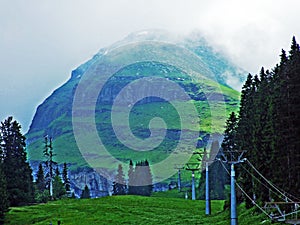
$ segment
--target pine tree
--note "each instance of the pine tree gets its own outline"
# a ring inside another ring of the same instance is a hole
[[[37,174],[37,178],[36,183],[37,189],[41,192],[43,192],[45,190],[46,186],[45,178],[44,173],[43,167],[41,163],[40,162],[39,167]]]
[[[0,225],[1,223],[2,218],[3,219],[5,211],[6,213],[7,211],[9,206],[8,197],[6,181],[4,174],[2,170],[2,164],[0,160],[0,194],[1,198],[0,199]]]
[[[4,122],[1,122],[1,145],[3,157],[3,166],[2,168],[6,178],[7,186],[8,198],[11,206],[16,206],[21,204],[33,202],[34,198],[34,191],[33,182],[32,171],[27,160],[27,155],[25,149],[26,145],[25,142],[25,138],[20,132],[21,127],[12,117],[8,117]]]
[[[211,145],[210,154],[215,152],[219,153],[213,156],[209,155],[206,160],[202,160],[204,166],[206,161],[211,162],[212,162],[209,166],[209,175],[210,197],[213,199],[224,199],[227,197],[225,192],[225,186],[229,184],[229,180],[228,175],[226,171],[223,166],[219,160],[215,161],[214,158],[215,157],[219,158],[223,157],[221,156],[219,151],[220,147],[218,140],[214,140]],[[200,198],[203,199],[205,198],[205,182],[206,180],[205,167],[202,169],[200,181]],[[229,167],[227,166],[225,165],[225,167]],[[205,153],[207,152],[206,150]]]
[[[238,156],[238,154],[234,154],[234,152],[238,152],[239,149],[237,143],[237,126],[238,120],[236,114],[233,112],[232,112],[226,122],[226,125],[224,133],[224,138],[221,146],[225,156],[226,156],[229,161],[236,161]]]
[[[300,185],[300,178],[299,171],[300,167],[299,163],[300,157],[300,143],[299,139],[300,133],[299,129],[300,129],[299,115],[300,111],[299,95],[300,85],[299,75],[300,69],[300,53],[299,46],[296,41],[295,37],[293,36],[291,48],[289,52],[289,56],[286,55],[286,51],[282,50],[280,65],[275,67],[273,79],[274,93],[273,97],[274,101],[274,117],[273,117],[276,134],[274,138],[276,154],[277,157],[273,160],[273,164],[277,166],[279,172],[273,177],[273,181],[279,185],[282,189],[287,190],[294,195],[297,195]]]
[[[55,176],[60,176],[60,173],[58,165],[55,170]]]
[[[68,176],[68,172],[67,163],[64,163],[63,167],[62,178],[62,179],[66,192],[69,193],[71,189],[70,186],[70,181]]]
[[[90,197],[90,191],[87,185],[85,185],[85,187],[81,194],[80,198],[83,199],[91,198]]]
[[[54,170],[56,164],[57,164],[53,159],[55,155],[53,149],[52,142],[52,138],[48,138],[48,136],[45,136],[44,145],[44,149],[43,153],[45,158],[46,158],[45,167],[46,165],[46,181],[47,187],[49,191],[50,198],[53,198],[53,188]]]
[[[300,134],[300,77],[300,49],[299,45],[296,41],[296,37],[293,37],[292,42],[289,58],[286,69],[287,87],[286,94],[287,98],[285,102],[287,111],[286,115],[287,129],[288,133],[286,135],[288,162],[287,162],[289,170],[288,176],[289,180],[287,183],[290,191],[293,195],[297,195],[299,193],[300,185],[300,177],[299,173],[300,167],[300,142],[299,138]]]
[[[126,193],[126,185],[125,176],[123,172],[123,169],[121,164],[119,164],[117,174],[115,178],[115,180],[113,184],[113,194],[116,195],[125,195]]]
[[[60,199],[64,196],[66,195],[66,191],[63,183],[59,175],[56,174],[53,179],[53,198],[56,199]]]
[[[5,175],[3,172],[2,167],[4,157],[3,154],[1,146],[0,149],[0,197],[1,195],[0,202],[0,225],[1,223],[2,218],[3,220],[4,214],[8,209],[9,205],[8,198],[7,187]],[[2,142],[1,139],[1,134],[0,137],[0,143]]]
[[[129,163],[128,178],[128,193],[129,195],[133,195],[135,191],[134,192],[135,187],[134,182],[134,169],[132,160],[131,159]]]
[[[131,173],[130,184],[133,186],[129,186],[130,188],[130,194],[137,195],[150,196],[152,192],[153,187],[152,182],[152,174],[150,168],[149,162],[147,160],[143,161],[137,162],[133,171],[135,172]]]
[[[146,196],[150,196],[152,194],[153,186],[153,179],[152,174],[148,160],[145,160],[144,169],[145,167],[145,174],[146,180],[145,185],[146,183],[145,191],[144,195]]]

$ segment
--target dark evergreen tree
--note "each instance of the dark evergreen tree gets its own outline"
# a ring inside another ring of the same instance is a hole
[[[223,199],[223,200],[227,198],[227,194],[226,185],[230,185],[228,174],[219,160],[216,160],[209,155],[209,157],[205,156],[207,151],[206,150],[202,161],[204,165],[202,168],[201,176],[199,186],[200,184],[200,199],[205,199],[205,186],[206,178],[205,165],[207,160],[210,164],[209,165],[209,177],[210,195],[211,199]],[[218,152],[216,156],[216,158],[222,158],[222,156],[219,151],[220,147],[220,143],[216,140],[212,142],[210,153]],[[229,165],[223,165],[228,169]]]
[[[296,37],[293,37],[292,42],[291,49],[289,52],[289,60],[288,60],[285,72],[286,82],[286,95],[285,104],[286,116],[284,119],[286,123],[286,129],[287,133],[283,134],[285,137],[285,141],[287,145],[287,160],[286,165],[288,170],[286,186],[288,186],[290,193],[296,196],[299,194],[300,186],[300,177],[299,173],[300,167],[300,109],[300,49],[299,45],[296,41]]]
[[[62,181],[59,175],[55,175],[53,179],[53,198],[56,199],[60,199],[66,195],[66,190]]]
[[[150,168],[149,163],[146,159],[145,161],[137,162],[134,169],[133,175],[131,175],[132,179],[132,182],[133,186],[131,188],[131,193],[129,194],[148,196],[150,196],[152,192],[153,187],[152,182],[152,174]]]
[[[44,173],[43,166],[40,162],[39,167],[37,174],[36,185],[38,190],[42,192],[46,189],[46,183]]]
[[[128,178],[128,193],[129,195],[133,195],[134,193],[135,186],[134,185],[134,169],[132,160],[131,159],[129,163]]]
[[[247,150],[247,158],[264,177],[266,177],[286,192],[290,193],[294,196],[298,195],[300,187],[300,177],[299,173],[300,165],[300,95],[300,48],[296,41],[294,36],[288,57],[283,49],[282,51],[280,64],[275,66],[271,72],[262,68],[259,75],[253,78],[250,74],[242,90],[241,101],[236,137],[239,149]],[[242,185],[244,189],[255,201],[259,202],[270,201],[270,199],[281,200],[278,195],[273,195],[271,187],[267,188],[251,176],[254,172],[251,168],[247,168],[238,170],[239,176],[238,180]],[[228,147],[228,141],[225,134],[224,145]],[[250,206],[251,201],[247,201],[247,206]]]
[[[121,164],[119,164],[117,174],[113,183],[113,195],[125,195],[127,191],[126,185],[125,176],[123,172],[123,169]]]
[[[81,199],[85,199],[90,198],[90,191],[87,185],[85,185],[85,187],[83,191],[82,192],[81,196],[80,197]]]
[[[241,96],[239,115],[238,120],[237,135],[236,139],[240,149],[247,150],[247,158],[252,159],[251,157],[255,154],[253,148],[249,149],[250,146],[253,146],[254,136],[255,136],[254,131],[254,123],[253,125],[254,117],[254,110],[255,112],[254,103],[254,96],[256,89],[253,76],[249,73],[247,79],[242,89]],[[249,195],[253,197],[254,194],[253,189],[253,184],[251,175],[245,171],[241,169],[237,168],[240,175],[239,180],[243,187]],[[251,208],[252,204],[246,197],[246,206]]]
[[[70,186],[70,181],[68,176],[68,172],[67,163],[64,163],[63,167],[62,178],[63,183],[66,191],[68,193],[71,191]]]
[[[60,173],[58,165],[55,170],[55,176],[60,176]]]
[[[221,147],[222,145],[222,150],[224,154],[228,161],[236,161],[238,156],[238,154],[234,154],[234,153],[239,151],[239,148],[237,144],[237,124],[238,120],[236,114],[233,112],[232,112],[226,122],[226,125],[224,133],[224,137]]]
[[[1,223],[2,218],[3,219],[5,211],[6,213],[7,211],[9,206],[8,197],[6,182],[5,176],[2,170],[2,163],[0,160],[0,197],[0,225]]]
[[[148,196],[150,196],[152,194],[153,186],[153,179],[152,174],[148,160],[145,160],[143,165],[142,165],[144,170],[145,182],[144,184],[146,184],[144,188],[145,190],[143,194],[143,195]]]
[[[57,164],[53,159],[55,155],[53,149],[52,142],[52,138],[48,138],[48,136],[45,136],[44,145],[44,149],[43,153],[45,158],[46,158],[45,164],[46,170],[46,185],[49,191],[50,198],[53,198],[53,183],[54,173],[54,169]]]
[[[1,122],[1,128],[0,126],[1,134],[1,140],[2,156],[3,160],[2,163],[3,167],[2,168],[6,178],[7,186],[8,197],[10,205],[13,206],[29,203],[34,201],[34,193],[32,171],[27,160],[27,155],[25,149],[26,145],[25,142],[25,138],[20,131],[21,127],[12,117],[8,117],[4,122]]]

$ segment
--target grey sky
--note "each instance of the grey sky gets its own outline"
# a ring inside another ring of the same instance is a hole
[[[291,39],[294,34],[299,38],[300,26],[300,0],[211,0],[207,1],[199,0],[25,0],[0,0],[0,76],[1,80],[0,95],[0,121],[9,115],[13,115],[22,125],[26,131],[34,114],[36,107],[56,88],[68,79],[72,70],[93,56],[100,48],[105,47],[123,38],[132,32],[141,30],[158,28],[180,33],[188,33],[198,29],[219,50],[225,53],[240,66],[251,73],[256,73],[262,65],[268,68],[273,67],[278,60],[281,48],[289,49]]]

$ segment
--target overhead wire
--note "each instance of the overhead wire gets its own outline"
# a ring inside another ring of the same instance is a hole
[[[288,216],[293,215],[297,214],[296,215],[300,212],[300,210],[299,210],[282,215],[278,216],[275,217],[271,215],[254,201],[240,185],[239,185],[236,180],[235,183],[237,186],[242,192],[251,202],[254,205],[269,218],[273,220],[275,219],[277,220],[281,218],[285,218]],[[282,195],[285,196],[279,189],[262,175],[252,164],[252,163],[247,160],[252,166],[251,167],[262,177],[263,177],[266,182],[270,185],[277,191]],[[230,176],[230,173],[224,164],[224,162],[220,160],[221,164],[229,176]],[[254,175],[249,172],[251,171],[247,171],[252,175],[257,179]],[[245,169],[244,166],[243,168]],[[273,192],[275,193],[274,190]],[[292,200],[291,202],[293,202]]]
[[[264,183],[259,179],[252,173],[246,168],[244,167],[246,166],[241,165],[241,166],[247,173],[251,175],[253,179],[254,179],[270,191],[279,198],[285,201],[287,199],[285,198],[281,195],[269,188],[271,187],[267,186],[268,185]]]
[[[253,168],[255,172],[259,175],[272,187],[283,196],[284,196],[291,202],[295,202],[292,199],[287,196],[288,195],[294,198],[295,199],[300,201],[300,199],[296,197],[291,194],[288,193],[283,190],[279,190],[281,189],[278,187],[270,181],[260,173],[248,159],[245,161]]]
[[[271,219],[272,217],[261,207],[247,194],[239,184],[235,181],[235,183],[237,186],[243,193],[252,203],[253,204],[260,210],[268,217]],[[221,164],[225,170],[228,174],[230,177],[230,173],[222,161],[221,162],[220,160]]]

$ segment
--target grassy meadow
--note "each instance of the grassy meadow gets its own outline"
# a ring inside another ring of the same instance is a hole
[[[174,193],[166,198],[161,192],[152,197],[130,196],[116,196],[93,199],[68,199],[50,202],[46,204],[41,204],[29,206],[11,208],[5,219],[5,224],[23,225],[30,224],[55,224],[59,221],[63,224],[79,224],[83,225],[100,224],[221,224],[229,224],[230,214],[228,210],[223,211],[224,201],[212,201],[212,215],[208,216],[205,215],[205,201],[200,200],[194,201],[181,198],[173,198],[177,195]],[[246,210],[243,204],[238,208],[239,220],[239,225],[264,224],[271,224],[264,215],[257,213],[254,209]]]

